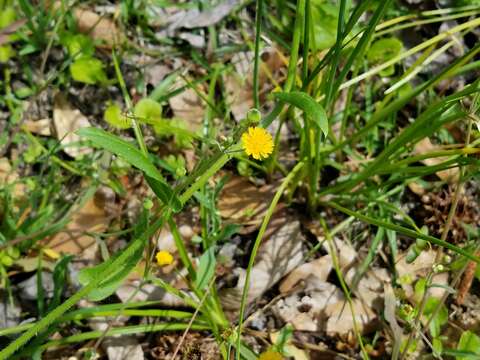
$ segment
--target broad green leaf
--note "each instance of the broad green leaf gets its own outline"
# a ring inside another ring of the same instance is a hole
[[[329,48],[335,44],[337,33],[337,25],[338,21],[339,7],[330,3],[316,0],[316,1],[312,2],[311,12],[314,31],[314,41],[312,44],[316,50],[321,50]]]
[[[282,92],[274,93],[274,96],[281,101],[286,102],[303,110],[314,122],[321,130],[326,137],[328,134],[328,120],[327,115],[323,107],[311,97],[307,94],[303,92],[294,91],[287,93]]]
[[[115,103],[112,103],[106,107],[104,114],[104,120],[111,125],[119,129],[126,129],[130,127],[130,120],[123,114],[119,105]]]
[[[101,129],[89,127],[80,129],[76,132],[81,136],[84,137],[92,142],[94,146],[105,149],[121,157],[131,164],[144,172],[147,181],[155,193],[164,204],[171,206],[174,211],[178,211],[181,207],[181,203],[174,193],[172,188],[164,181],[162,176],[156,167],[152,164],[150,160],[146,157],[134,146],[130,143],[115,136]]]
[[[374,42],[370,48],[367,53],[367,59],[370,63],[374,65],[388,61],[400,54],[403,48],[402,42],[398,39],[394,37],[384,38],[378,40]],[[394,71],[394,66],[392,65],[379,73],[383,76],[389,76],[393,75]]]
[[[72,78],[76,81],[92,85],[98,83],[106,83],[108,80],[105,72],[103,63],[98,59],[91,57],[81,57],[73,62],[70,66],[70,71]]]
[[[476,358],[478,359],[480,354],[480,337],[472,332],[470,331],[466,331],[462,334],[457,346],[457,350],[471,353],[471,355],[455,356],[456,360],[464,360]]]
[[[83,34],[79,34],[63,33],[60,37],[60,41],[63,46],[67,48],[69,55],[76,58],[79,57],[86,57],[90,58],[94,55],[95,51],[94,44],[92,38]]]
[[[216,260],[214,252],[215,248],[212,245],[200,258],[199,266],[196,274],[195,285],[198,290],[203,290],[208,284],[213,276],[215,272]]]
[[[156,101],[149,98],[143,98],[136,104],[134,109],[134,113],[138,120],[146,123],[154,125],[159,123],[162,118],[162,106]]]

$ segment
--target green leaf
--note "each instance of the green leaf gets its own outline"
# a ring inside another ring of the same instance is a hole
[[[311,8],[312,20],[314,31],[314,45],[316,50],[323,50],[329,48],[335,44],[337,33],[337,25],[338,21],[339,7],[333,4],[321,1],[314,1]]]
[[[216,260],[214,252],[215,248],[212,245],[200,258],[199,267],[196,273],[195,285],[198,290],[203,290],[208,284],[213,276],[215,272]]]
[[[165,204],[169,206],[174,212],[178,212],[182,209],[182,205],[180,201],[176,195],[171,187],[164,182],[152,177],[146,175],[145,178],[152,190],[160,199]]]
[[[136,104],[134,109],[134,113],[138,120],[148,124],[154,125],[159,123],[162,118],[162,106],[156,101],[149,98],[143,98]]]
[[[15,9],[11,6],[7,6],[0,11],[0,29],[4,28],[10,25],[14,22],[16,18],[16,14]]]
[[[0,63],[4,63],[8,62],[8,60],[15,56],[15,52],[11,45],[7,44],[8,45],[0,46]]]
[[[130,143],[115,136],[101,129],[91,127],[79,129],[77,133],[81,136],[86,138],[92,142],[94,146],[105,149],[121,157],[132,165],[143,171],[149,184],[154,192],[160,199],[165,204],[169,206],[175,211],[181,210],[181,203],[174,193],[172,188],[164,181],[162,176],[156,167],[152,164],[150,160],[146,157],[134,146]]]
[[[128,118],[123,114],[119,105],[115,103],[111,103],[113,104],[108,105],[104,113],[104,120],[111,125],[116,128],[121,129],[125,129],[130,128],[130,122]]]
[[[367,53],[367,60],[373,65],[386,62],[390,60],[400,54],[403,48],[402,42],[398,39],[394,37],[384,38],[378,40],[374,42],[370,48]],[[392,65],[379,73],[383,76],[389,76],[393,75],[394,71],[394,66]]]
[[[456,349],[460,351],[470,352],[472,355],[455,356],[456,360],[464,360],[476,358],[478,359],[480,354],[480,337],[470,331],[466,331],[462,334]]]
[[[440,305],[440,309],[436,315],[435,315],[430,323],[430,333],[434,338],[439,336],[441,332],[441,327],[448,322],[448,310],[444,304]],[[435,298],[429,298],[426,302],[424,311],[424,315],[427,317],[433,313],[440,302],[440,300]]]
[[[131,243],[123,250],[118,252],[103,263],[93,267],[84,269],[79,272],[78,279],[81,284],[85,286],[112,265],[113,262],[123,253],[129,252],[129,255],[120,266],[117,266],[113,272],[97,286],[94,290],[89,293],[88,298],[93,301],[99,301],[113,294],[123,281],[133,269],[140,260],[148,237],[142,236],[142,232],[148,227],[149,212],[144,209],[140,216],[134,229],[133,236],[135,240]]]
[[[98,83],[106,83],[108,80],[105,72],[103,63],[98,59],[91,57],[82,57],[74,61],[70,66],[70,71],[72,78],[76,81],[92,85]]]
[[[274,93],[274,96],[281,101],[286,102],[303,110],[314,122],[321,130],[326,137],[328,134],[328,120],[327,115],[323,107],[311,97],[307,94],[303,92],[294,91],[289,93],[281,92]]]
[[[123,252],[127,251],[131,251],[131,256],[128,257],[122,265],[117,267],[113,273],[111,274],[104,280],[93,290],[89,293],[88,298],[92,301],[99,301],[104,299],[114,293],[140,260],[143,254],[143,250],[146,243],[146,240],[143,236],[133,241]],[[101,273],[111,266],[114,261],[118,258],[122,251],[120,251],[103,263],[93,267],[84,269],[79,272],[78,279],[81,284],[85,286],[92,281]]]
[[[68,268],[69,262],[73,259],[73,255],[68,255],[61,258],[56,264],[53,273],[54,288],[53,297],[48,306],[48,312],[52,310],[59,305],[61,300],[61,296],[65,287]]]
[[[73,57],[85,57],[90,58],[95,54],[95,50],[92,38],[83,34],[79,34],[63,33],[60,37],[60,41],[63,46],[67,48],[69,55]]]

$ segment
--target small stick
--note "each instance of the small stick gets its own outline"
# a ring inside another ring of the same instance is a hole
[[[463,304],[468,293],[471,287],[474,277],[477,266],[477,263],[473,261],[469,261],[467,265],[461,282],[458,288],[457,296],[455,300],[456,304],[461,305]],[[480,252],[477,252],[476,255],[480,255]]]

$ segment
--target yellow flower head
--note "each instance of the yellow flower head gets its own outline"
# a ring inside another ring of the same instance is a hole
[[[173,257],[170,252],[166,251],[159,251],[156,255],[156,259],[159,266],[164,266],[169,265],[173,263]]]
[[[273,141],[272,137],[265,129],[258,127],[249,127],[247,131],[243,134],[241,139],[243,147],[247,155],[251,156],[257,160],[262,160],[268,158],[273,151]]]
[[[258,360],[282,360],[284,359],[282,355],[279,353],[275,351],[271,350],[268,350],[264,352],[259,355]]]

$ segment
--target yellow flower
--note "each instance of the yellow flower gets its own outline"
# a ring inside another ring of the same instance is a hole
[[[159,266],[164,266],[169,265],[173,263],[173,257],[170,252],[166,251],[159,251],[156,255],[156,259]]]
[[[284,359],[282,355],[279,353],[275,351],[271,350],[268,350],[264,352],[258,357],[258,360],[282,360]]]
[[[265,129],[258,127],[249,127],[247,131],[243,134],[241,139],[242,141],[243,147],[247,155],[252,156],[254,159],[261,160],[268,158],[273,151],[273,142],[272,137]]]

